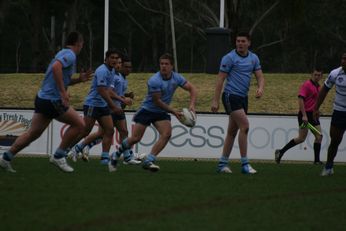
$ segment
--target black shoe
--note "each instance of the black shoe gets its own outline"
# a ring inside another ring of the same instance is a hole
[[[282,155],[280,152],[280,149],[275,150],[275,154],[274,152],[275,158],[275,162],[278,164],[280,164],[281,159]]]

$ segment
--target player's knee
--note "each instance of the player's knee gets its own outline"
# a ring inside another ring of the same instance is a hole
[[[160,135],[160,138],[165,140],[169,140],[171,137],[171,131],[164,131],[166,132],[162,132]]]
[[[128,131],[124,129],[125,130],[118,130],[118,131],[120,135],[120,137],[128,137]]]
[[[247,135],[249,131],[249,127],[247,126],[245,127],[240,128],[240,132],[243,133]]]
[[[227,131],[227,135],[233,138],[235,138],[237,134],[238,130],[239,129],[228,129]]]
[[[110,137],[108,136],[113,136],[114,132],[114,129],[112,128],[106,128],[108,129],[104,129],[104,135]]]
[[[44,129],[36,126],[31,127],[26,133],[24,133],[26,137],[29,141],[33,141],[37,139],[41,136],[44,131]]]
[[[131,138],[133,142],[134,143],[138,143],[141,139],[141,137],[137,136],[132,136]]]
[[[41,132],[38,130],[31,130],[31,131],[27,133],[28,141],[31,142],[37,139],[41,136],[42,132]]]
[[[79,132],[78,134],[82,137],[86,137],[91,131],[93,129],[85,126],[80,130],[77,128]]]
[[[299,137],[294,139],[295,144],[299,144],[304,142],[306,138],[307,137]]]
[[[332,136],[331,140],[330,145],[334,147],[338,147],[342,140],[342,138],[340,139],[339,137],[333,138]]]
[[[323,136],[321,135],[317,135],[315,139],[316,144],[317,143],[321,143],[323,138]]]
[[[78,121],[77,123],[70,125],[72,127],[76,130],[81,134],[84,132],[85,132],[86,128],[86,126],[83,120]]]

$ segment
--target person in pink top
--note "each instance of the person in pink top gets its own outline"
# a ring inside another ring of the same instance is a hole
[[[320,89],[319,81],[322,79],[322,70],[315,69],[312,74],[311,78],[302,84],[299,90],[298,99],[299,109],[298,118],[299,132],[298,137],[290,140],[283,148],[275,150],[275,160],[278,165],[285,152],[291,148],[305,141],[308,133],[308,128],[300,126],[300,125],[309,123],[315,127],[316,127],[319,132],[321,132],[321,129],[319,120],[314,120],[313,115],[314,108],[317,100]],[[323,164],[320,160],[320,151],[321,147],[322,135],[315,133],[312,134],[315,136],[314,147],[314,164]]]

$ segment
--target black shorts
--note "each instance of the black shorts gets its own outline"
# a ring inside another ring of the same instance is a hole
[[[313,119],[313,112],[311,111],[307,112],[306,113],[308,118],[308,122],[312,125],[315,126],[320,125],[320,121],[318,119],[316,120]],[[303,122],[302,118],[303,116],[301,111],[299,111],[298,116],[298,126],[300,126]]]
[[[152,123],[163,120],[171,120],[171,118],[169,114],[165,112],[152,112],[141,108],[141,109],[137,111],[133,118],[133,120],[135,123],[139,123],[148,126]]]
[[[70,108],[63,105],[61,100],[51,100],[43,99],[37,96],[36,95],[35,102],[35,113],[39,113],[45,115],[46,117],[51,119],[56,118],[64,114],[64,113]]]
[[[97,119],[104,116],[109,116],[110,114],[110,110],[107,106],[105,107],[97,107],[85,105],[83,105],[83,108],[84,116],[89,117],[96,119]]]
[[[248,107],[248,96],[244,97],[236,95],[223,92],[222,96],[222,100],[225,110],[227,114],[231,114],[231,112],[241,109],[245,109],[244,110],[247,115]]]
[[[113,122],[113,125],[115,125],[116,121],[125,120],[125,118],[126,118],[124,113],[120,114],[120,115],[113,113],[111,113],[112,118]]]
[[[344,111],[338,111],[334,110],[332,115],[331,124],[332,125],[342,129],[346,129],[346,112]]]

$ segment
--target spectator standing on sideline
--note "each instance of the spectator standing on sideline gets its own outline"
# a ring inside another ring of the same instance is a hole
[[[321,176],[328,176],[334,174],[333,166],[335,157],[336,157],[339,145],[341,143],[346,127],[346,52],[344,52],[341,58],[341,66],[331,71],[328,77],[325,81],[319,93],[317,101],[314,110],[314,117],[317,118],[319,117],[319,109],[330,89],[335,85],[336,91],[336,95],[334,100],[334,104],[332,117],[330,127],[330,143],[328,148],[327,159],[325,166],[322,171]]]
[[[242,173],[247,174],[255,174],[256,170],[252,168],[247,157],[247,139],[249,128],[249,122],[247,117],[248,103],[248,93],[251,79],[254,72],[257,82],[256,98],[260,98],[263,94],[264,88],[264,77],[261,68],[259,59],[257,55],[248,50],[251,44],[250,35],[246,32],[241,32],[237,34],[235,43],[236,48],[224,56],[221,61],[220,70],[217,77],[214,97],[211,106],[211,111],[216,113],[219,109],[219,102],[224,81],[226,80],[222,95],[222,101],[226,112],[229,116],[229,123],[222,154],[217,167],[217,172],[224,173],[232,173],[231,169],[228,167],[229,157],[231,153],[236,136],[239,130],[239,135],[238,140],[241,158]]]
[[[170,112],[179,119],[180,119],[182,115],[180,111],[170,106],[174,93],[178,86],[189,92],[190,96],[189,109],[195,112],[196,88],[181,75],[173,71],[173,66],[174,62],[173,57],[169,54],[163,54],[159,59],[160,71],[150,77],[147,83],[148,93],[141,106],[134,116],[133,120],[135,123],[132,134],[130,137],[124,140],[118,150],[118,152],[113,155],[109,165],[109,169],[111,172],[116,170],[118,158],[121,154],[131,149],[132,145],[138,143],[142,138],[147,127],[151,124],[155,127],[159,134],[159,138],[152,148],[151,151],[142,162],[143,168],[155,172],[159,170],[159,166],[155,164],[156,158],[166,145],[170,139],[172,130]]]
[[[76,137],[83,131],[85,124],[78,114],[73,108],[69,106],[69,95],[66,88],[71,85],[91,79],[92,70],[80,73],[79,78],[75,80],[71,78],[76,69],[76,58],[83,46],[84,41],[82,35],[78,32],[71,32],[68,36],[66,42],[66,47],[57,53],[49,65],[46,72],[41,88],[38,93],[35,100],[35,111],[32,120],[31,127],[25,133],[18,137],[12,146],[0,156],[0,166],[10,172],[15,172],[11,165],[11,161],[17,153],[23,149],[35,140],[39,138],[52,120],[55,119],[66,124],[70,125],[62,137],[61,142],[55,152],[50,158],[50,162],[58,167],[63,171],[68,172],[72,172],[73,168],[66,163],[67,149],[76,141]]]
[[[313,117],[313,112],[317,99],[320,88],[319,82],[322,78],[322,71],[318,69],[315,69],[312,74],[310,79],[304,82],[299,91],[298,98],[299,111],[297,116],[298,120],[299,133],[297,137],[291,140],[282,148],[275,151],[275,161],[279,164],[285,152],[291,148],[305,141],[308,133],[308,128],[301,125],[309,123],[315,127],[320,133],[321,131],[320,122],[317,118],[316,121]],[[320,160],[320,154],[322,137],[323,136],[317,133],[312,133],[315,137],[314,146],[313,144],[314,152],[314,164],[323,164]]]

